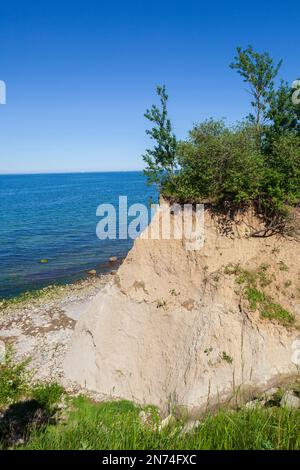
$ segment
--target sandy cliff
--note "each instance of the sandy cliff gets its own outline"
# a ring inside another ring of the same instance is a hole
[[[67,378],[81,386],[110,397],[121,397],[158,405],[165,409],[171,405],[182,405],[192,411],[230,399],[239,392],[249,393],[266,389],[298,373],[298,355],[300,332],[296,327],[300,314],[300,243],[273,236],[269,238],[248,238],[249,226],[258,222],[249,214],[225,234],[224,228],[205,210],[205,241],[202,250],[190,251],[186,249],[187,240],[148,240],[143,236],[138,239],[114,278],[96,298],[77,324],[64,366]],[[283,324],[275,318],[264,318],[261,303],[249,299],[249,287],[255,284],[267,299],[295,317],[295,322]],[[159,224],[159,212],[151,224]],[[178,215],[173,215],[173,224],[177,223]]]

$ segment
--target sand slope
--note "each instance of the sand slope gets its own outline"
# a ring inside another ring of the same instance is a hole
[[[157,405],[164,409],[174,405],[184,406],[193,412],[232,398],[238,391],[247,394],[265,390],[298,373],[297,347],[299,348],[300,331],[295,326],[283,326],[275,320],[262,318],[260,310],[251,308],[245,294],[245,287],[228,268],[237,265],[250,272],[262,269],[268,281],[263,287],[265,293],[296,317],[296,326],[300,315],[299,278],[300,243],[273,236],[269,238],[248,238],[249,225],[258,224],[250,213],[225,234],[222,226],[205,211],[205,240],[203,248],[197,251],[186,251],[187,240],[147,240],[143,235],[138,239],[114,278],[94,300],[87,311],[78,321],[64,365],[65,375],[74,383],[109,397],[120,397]],[[151,224],[159,224],[159,212]],[[179,215],[173,215],[173,223],[177,224]]]

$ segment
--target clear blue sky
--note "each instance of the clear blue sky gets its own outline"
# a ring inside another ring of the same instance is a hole
[[[155,100],[154,89],[157,84],[166,84],[170,98],[170,112],[177,135],[183,139],[193,123],[208,117],[227,117],[229,122],[239,119],[249,111],[249,97],[239,76],[228,67],[237,45],[246,46],[250,44],[259,51],[268,51],[276,60],[285,59],[280,74],[290,82],[300,76],[299,23],[299,3],[294,1],[277,2],[271,1],[224,1],[128,0],[119,1],[67,0],[22,1],[0,1],[0,78],[7,84],[7,104],[0,107],[0,173],[63,171],[133,170],[142,168],[141,155],[149,141],[145,134],[146,122],[143,116],[145,109]]]

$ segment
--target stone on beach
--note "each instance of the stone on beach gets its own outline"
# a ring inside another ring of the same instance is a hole
[[[281,407],[285,407],[289,409],[296,409],[300,408],[300,398],[295,395],[294,393],[290,391],[286,391],[283,396],[280,403]]]
[[[97,274],[97,271],[94,269],[87,271],[88,274],[94,276],[98,275]]]

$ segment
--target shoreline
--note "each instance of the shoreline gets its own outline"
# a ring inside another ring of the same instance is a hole
[[[12,298],[0,301],[0,356],[2,356],[8,344],[12,344],[16,360],[20,360],[31,357],[29,367],[32,371],[32,380],[39,380],[48,382],[52,380],[62,383],[64,378],[62,363],[72,335],[77,320],[86,309],[95,296],[113,279],[114,273],[91,275],[84,279],[63,285],[53,285]]]
[[[92,266],[88,269],[78,272],[75,278],[71,277],[62,280],[52,281],[49,280],[49,284],[39,287],[25,288],[18,293],[14,293],[4,296],[0,294],[0,313],[1,311],[1,306],[11,303],[21,302],[25,300],[36,298],[43,295],[47,290],[54,289],[58,290],[61,288],[86,282],[87,284],[93,278],[105,276],[115,273],[129,252],[127,252],[113,261],[108,261],[105,263],[101,263],[100,267],[94,267]]]

